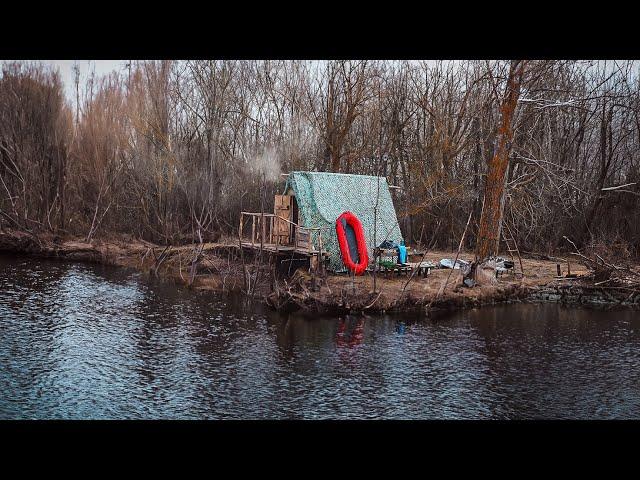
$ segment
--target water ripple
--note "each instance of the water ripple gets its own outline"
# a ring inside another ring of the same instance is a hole
[[[599,312],[565,309],[551,305],[522,305],[463,312],[439,323],[419,322],[411,315],[377,318],[284,318],[238,299],[193,292],[167,284],[146,282],[141,276],[112,268],[0,256],[0,418],[428,418],[640,418],[640,319],[637,312]]]

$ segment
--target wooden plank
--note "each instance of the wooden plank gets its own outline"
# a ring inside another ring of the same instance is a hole
[[[282,244],[289,244],[291,241],[291,223],[292,217],[292,195],[275,195],[274,204],[274,208],[275,222],[274,226],[275,230],[275,236],[279,237],[279,242]]]
[[[269,232],[269,243],[274,243],[273,238],[273,233],[274,217],[270,217],[269,221],[270,225]]]
[[[316,255],[320,252],[312,248],[310,251],[307,247],[302,248],[293,246],[277,246],[274,244],[268,244],[264,243],[262,247],[262,250],[276,253],[279,252],[294,252],[306,256],[312,255]],[[260,244],[252,244],[249,242],[242,242],[242,247],[245,248],[255,250],[260,250]],[[323,252],[322,255],[327,256],[326,252]]]
[[[296,237],[296,245],[298,248],[305,249],[310,249],[311,245],[310,237],[310,233],[309,232],[302,229],[299,229],[297,234]]]

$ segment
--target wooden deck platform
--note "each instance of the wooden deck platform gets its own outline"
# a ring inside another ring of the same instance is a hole
[[[275,214],[251,212],[241,212],[238,234],[242,248],[256,252],[261,249],[266,252],[281,255],[291,254],[317,260],[319,256],[326,259],[328,253],[323,249],[321,232],[322,228],[314,227],[303,227],[292,222],[288,219]],[[244,230],[250,226],[250,234],[246,237]],[[316,238],[314,243],[311,235],[316,232]]]
[[[254,251],[258,251],[262,248],[265,251],[271,253],[280,253],[284,254],[292,252],[299,255],[308,257],[313,256],[317,256],[320,252],[315,249],[310,249],[307,247],[298,247],[291,245],[279,245],[272,243],[263,243],[261,248],[260,243],[255,243],[244,241],[241,244],[243,248],[249,249]],[[323,250],[322,255],[326,257],[327,252]]]

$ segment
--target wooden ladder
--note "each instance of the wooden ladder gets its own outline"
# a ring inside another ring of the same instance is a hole
[[[510,256],[513,263],[514,263],[513,274],[517,276],[517,275],[524,276],[524,272],[523,267],[521,256],[516,242],[510,230],[506,221],[503,221],[502,237],[505,243]],[[517,254],[518,261],[520,268],[518,272],[515,266],[516,264],[515,260],[514,253]]]

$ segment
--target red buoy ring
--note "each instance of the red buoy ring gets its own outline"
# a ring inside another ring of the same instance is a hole
[[[348,211],[341,214],[336,221],[336,231],[340,249],[344,265],[352,272],[356,275],[362,275],[366,269],[369,262],[367,248],[362,225],[358,218],[351,212]]]

